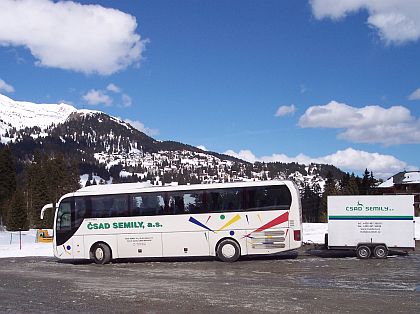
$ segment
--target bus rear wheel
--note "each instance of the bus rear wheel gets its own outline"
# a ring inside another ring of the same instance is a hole
[[[229,239],[225,239],[221,241],[217,247],[217,255],[220,260],[224,262],[235,262],[240,256],[240,248],[237,242],[233,240]]]
[[[98,243],[96,244],[95,244],[92,250],[93,259],[96,264],[106,264],[110,262],[111,258],[111,250],[107,244],[103,243]]]

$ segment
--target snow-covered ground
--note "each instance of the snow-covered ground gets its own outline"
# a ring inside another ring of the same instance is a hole
[[[36,256],[53,256],[52,243],[35,243],[36,235],[36,230],[22,231],[22,247],[20,250],[19,232],[0,232],[0,258],[13,257]],[[324,243],[324,236],[327,231],[327,223],[303,223],[303,241],[306,242],[320,243],[320,244]],[[415,235],[417,240],[420,240],[420,217],[415,217],[416,222]]]
[[[320,244],[324,243],[325,234],[327,233],[328,228],[328,224],[326,223],[304,223],[303,226],[303,239],[302,237],[303,242],[315,243],[319,243]]]
[[[52,243],[35,243],[36,237],[36,230],[33,229],[28,231],[22,231],[22,243],[20,249],[20,241],[19,232],[0,232],[0,258],[11,257],[38,256],[53,256],[53,250]]]

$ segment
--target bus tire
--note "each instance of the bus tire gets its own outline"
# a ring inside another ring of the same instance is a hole
[[[96,264],[106,264],[110,262],[112,256],[110,247],[107,244],[103,243],[97,243],[93,246],[92,253],[93,259]]]
[[[374,249],[373,254],[375,258],[379,259],[383,259],[387,258],[388,252],[388,250],[385,245],[378,245],[374,247]]]
[[[235,241],[231,239],[224,239],[218,244],[216,252],[217,252],[217,256],[221,261],[226,262],[233,262],[237,261],[240,256],[240,248],[239,244]]]
[[[371,250],[368,246],[364,245],[360,245],[356,250],[356,254],[359,259],[368,259],[371,255]]]

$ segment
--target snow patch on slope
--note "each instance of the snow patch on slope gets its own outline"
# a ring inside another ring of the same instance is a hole
[[[3,95],[0,95],[0,118],[2,121],[0,125],[2,129],[13,127],[17,129],[22,129],[26,127],[32,127],[37,126],[44,129],[54,123],[56,124],[64,122],[71,113],[72,113],[78,110],[72,106],[63,103],[61,104],[36,104],[28,102],[15,101]]]
[[[20,130],[29,127],[38,127],[43,131],[53,124],[57,125],[65,122],[72,113],[76,113],[84,116],[95,113],[99,113],[99,111],[85,110],[79,110],[72,106],[64,103],[56,104],[39,104],[22,101],[16,101],[6,96],[0,94],[0,132],[1,142],[5,143],[14,140],[13,138],[4,137],[7,131],[13,128]]]

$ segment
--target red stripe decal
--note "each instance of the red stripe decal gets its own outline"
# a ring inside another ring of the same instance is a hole
[[[280,224],[288,221],[289,216],[289,212],[287,212],[283,214],[274,219],[262,226],[255,230],[249,234],[244,237],[246,237],[250,235],[251,233],[256,232],[264,231],[265,230],[273,227]]]

